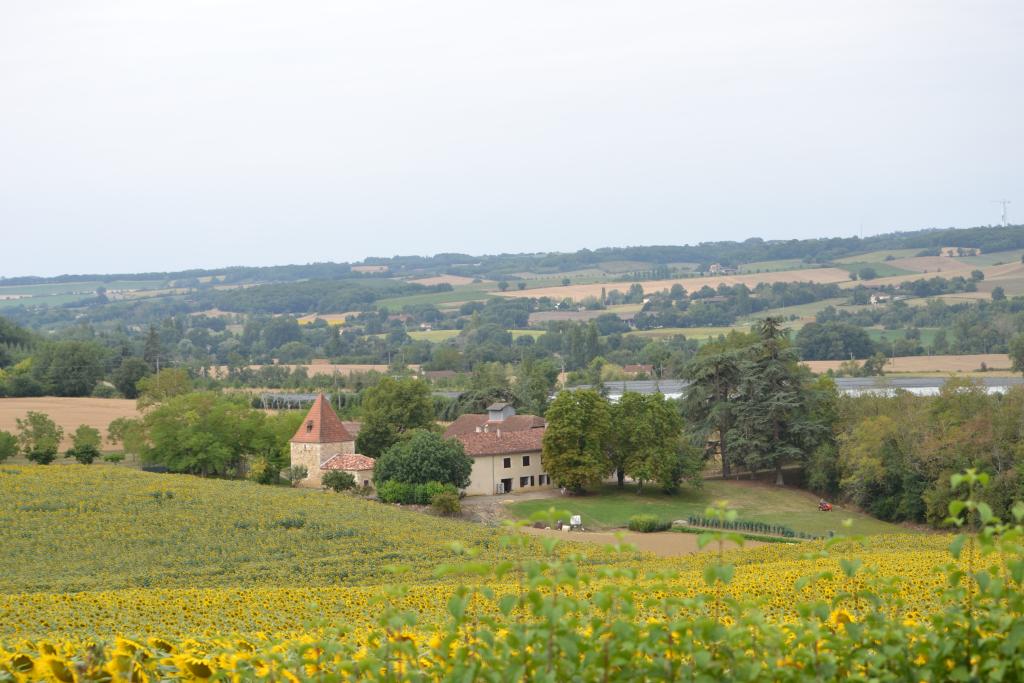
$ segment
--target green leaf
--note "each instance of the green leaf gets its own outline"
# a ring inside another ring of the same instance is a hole
[[[966,536],[962,534],[954,538],[949,547],[949,551],[953,557],[959,559],[962,551],[963,546],[966,540]]]
[[[1015,520],[1019,522],[1024,520],[1024,502],[1016,502],[1012,508],[1012,513]]]
[[[982,524],[987,524],[993,520],[994,516],[991,508],[986,502],[979,502],[977,507]]]
[[[857,573],[862,564],[862,560],[858,559],[848,559],[844,558],[839,560],[840,565],[844,573],[851,578]]]

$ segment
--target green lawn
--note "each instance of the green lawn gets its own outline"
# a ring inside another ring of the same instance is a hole
[[[852,274],[858,274],[862,268],[870,268],[874,270],[878,278],[905,275],[913,275],[918,274],[914,271],[894,266],[884,261],[878,262],[850,262],[844,263],[842,267],[847,270]],[[870,283],[870,280],[865,280],[864,283]]]
[[[891,350],[891,344],[897,340],[905,338],[906,329],[888,330],[877,328],[864,328],[873,341],[882,345],[881,351],[888,355]],[[920,343],[926,348],[933,346],[935,335],[940,328],[919,328],[921,336]]]
[[[742,332],[748,331],[749,327],[744,325],[732,327],[698,327],[676,328],[661,328],[646,330],[640,330],[626,333],[630,335],[652,338],[661,338],[673,336],[682,335],[688,339],[703,340],[716,338],[720,335],[724,335],[735,329]]]
[[[993,252],[979,256],[965,257],[958,258],[959,261],[973,265],[982,267],[1005,263],[1014,263],[1019,262],[1024,254],[1024,250],[1010,250],[1012,251]]]
[[[409,331],[408,334],[411,339],[418,341],[426,340],[435,343],[442,342],[455,337],[459,335],[460,330],[447,330],[442,329],[426,331],[421,330]]]
[[[532,513],[553,507],[581,515],[585,526],[602,529],[626,527],[629,517],[638,514],[653,514],[664,520],[684,519],[693,514],[703,514],[706,508],[718,500],[728,500],[729,506],[738,510],[739,519],[787,525],[798,532],[823,535],[830,531],[862,534],[905,533],[905,528],[878,520],[862,513],[837,509],[827,514],[817,510],[817,497],[803,490],[760,483],[710,480],[699,490],[687,487],[680,494],[669,496],[656,491],[638,495],[633,487],[621,492],[611,485],[594,494],[522,501],[507,506],[515,516],[526,520]],[[844,519],[853,519],[853,525],[848,531],[841,525]]]

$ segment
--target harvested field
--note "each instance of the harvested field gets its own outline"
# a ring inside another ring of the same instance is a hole
[[[279,367],[292,371],[298,368],[305,368],[308,376],[329,375],[337,374],[347,376],[351,374],[373,372],[386,373],[390,366],[383,364],[338,364],[316,363],[314,364],[281,364],[273,366],[251,365],[247,368],[255,371],[265,367]],[[211,373],[214,378],[222,378],[228,375],[228,366],[217,366],[211,369]],[[420,365],[408,365],[410,369],[416,372],[420,369]]]
[[[45,413],[64,429],[65,437],[61,445],[61,451],[65,450],[71,446],[71,433],[82,423],[99,429],[105,440],[107,429],[111,421],[121,417],[138,417],[135,400],[119,399],[103,399],[87,397],[35,397],[33,398],[0,398],[0,430],[16,433],[16,419],[25,417],[28,410]]]
[[[735,285],[742,283],[752,288],[761,283],[792,282],[841,283],[849,281],[849,275],[846,271],[836,268],[814,268],[810,269],[751,274],[639,281],[646,292],[654,292],[670,288],[675,284],[679,284],[688,292],[699,290],[705,285],[714,288],[721,284]],[[577,301],[589,296],[599,296],[603,287],[607,292],[615,288],[625,292],[632,283],[627,281],[613,282],[606,282],[550,287],[504,292],[503,296],[520,297],[550,297],[554,299],[572,298]]]
[[[410,280],[411,283],[429,286],[440,284],[449,284],[453,286],[469,285],[474,283],[474,278],[454,275],[441,275],[432,277]]]
[[[385,272],[388,270],[388,266],[384,265],[356,265],[351,268],[353,272],[366,273],[376,273]]]
[[[312,324],[318,319],[323,320],[330,325],[344,325],[349,317],[353,317],[359,315],[359,311],[351,311],[343,313],[317,314],[311,314],[298,318],[297,321],[300,325]]]
[[[990,370],[1008,370],[1012,364],[1007,354],[976,354],[972,355],[946,355],[897,357],[885,365],[885,373],[956,373],[977,371],[983,363]],[[837,370],[843,361],[806,361],[805,364],[809,366],[813,372],[820,373],[829,369]]]
[[[938,256],[930,257],[914,257],[898,259],[886,262],[889,265],[918,273],[924,273],[933,274],[940,271],[942,272],[970,270],[976,267],[957,258]]]

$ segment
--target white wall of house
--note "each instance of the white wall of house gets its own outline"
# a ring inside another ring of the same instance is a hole
[[[540,451],[507,455],[473,456],[473,465],[470,484],[465,491],[467,495],[492,495],[498,492],[498,485],[503,483],[511,487],[505,491],[510,493],[548,488],[552,485],[542,465]],[[529,464],[525,464],[524,458],[528,459]]]

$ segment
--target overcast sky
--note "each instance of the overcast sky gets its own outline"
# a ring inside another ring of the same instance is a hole
[[[543,251],[634,244],[678,244],[721,239],[810,237],[998,223],[1000,198],[1011,198],[1010,217],[1024,218],[1024,2],[830,1],[785,2],[541,0],[491,1],[123,0],[0,0],[0,276],[358,260],[369,255]]]

